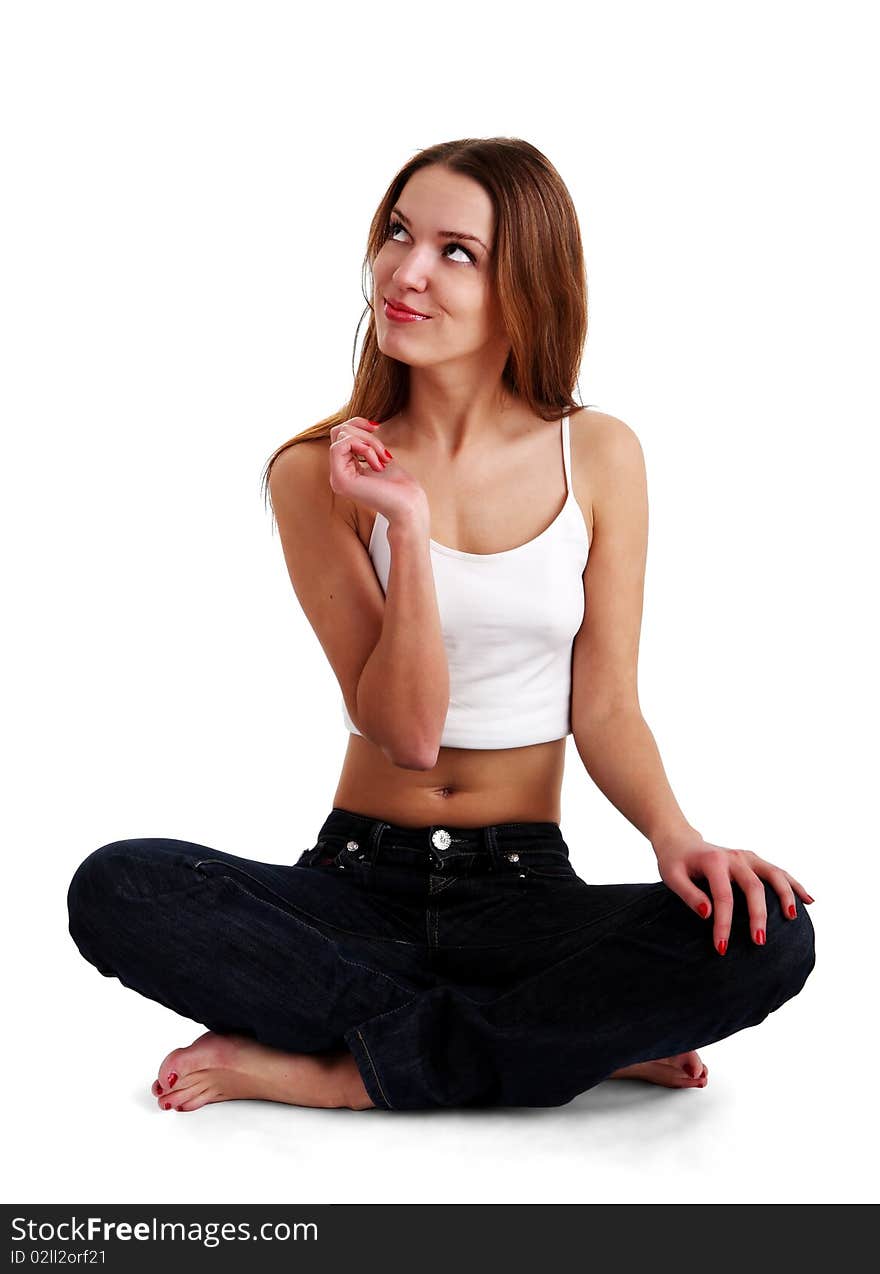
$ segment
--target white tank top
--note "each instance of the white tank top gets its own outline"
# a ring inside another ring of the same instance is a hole
[[[585,521],[572,489],[569,416],[560,422],[567,497],[555,521],[535,538],[513,549],[487,554],[467,553],[430,540],[431,559],[450,680],[450,701],[440,746],[473,749],[504,749],[561,739],[570,733],[571,661],[573,642],[583,620],[585,605],[583,575],[590,548]],[[391,560],[386,517],[376,513],[368,550],[384,593],[387,589]],[[343,716],[349,732],[360,734],[343,702]]]

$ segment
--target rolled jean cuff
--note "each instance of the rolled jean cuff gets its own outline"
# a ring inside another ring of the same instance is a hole
[[[455,987],[441,986],[417,995],[405,1003],[366,1020],[345,1032],[344,1040],[353,1053],[371,1101],[388,1109],[429,1109],[440,1107],[500,1104],[502,1099],[489,1048],[485,1040],[486,1022],[482,1006]]]
[[[376,1107],[387,1109],[395,1109],[399,1107],[391,1101],[388,1091],[388,1079],[385,1066],[376,1056],[377,1051],[381,1056],[381,1042],[371,1040],[372,1048],[368,1044],[366,1037],[370,1029],[370,1024],[397,1013],[396,1009],[351,1028],[344,1032],[344,1040],[353,1055],[368,1095]],[[408,1004],[401,1007],[408,1009]]]
[[[430,1052],[429,1038],[437,1032],[431,1029],[436,991],[414,996],[403,1004],[365,1020],[345,1032],[344,1039],[354,1056],[368,1094],[375,1105],[388,1109],[422,1109],[445,1105],[444,1095],[433,1091],[436,1086],[425,1073],[423,1053]],[[445,1079],[454,1082],[451,1073]]]

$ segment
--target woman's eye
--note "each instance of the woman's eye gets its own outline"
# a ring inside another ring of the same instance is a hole
[[[463,253],[472,264],[476,261],[474,255],[458,243],[451,242],[444,247],[444,251],[454,249]],[[388,231],[388,237],[393,239],[398,230],[406,230],[406,227],[398,221],[393,221],[389,224]]]

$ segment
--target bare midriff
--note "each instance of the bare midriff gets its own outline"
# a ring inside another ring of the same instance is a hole
[[[495,823],[560,821],[561,790],[566,752],[566,737],[516,748],[492,749],[440,748],[435,766],[426,772],[394,766],[382,750],[362,735],[351,734],[334,800],[334,806],[407,827],[426,827],[437,823],[450,827],[476,827]],[[424,485],[432,512],[432,537],[440,544],[463,547],[469,552],[490,553],[526,542],[541,532],[559,512],[566,495],[557,427],[535,420],[514,444],[487,456],[485,472],[474,458],[459,474],[450,463],[441,464],[413,444],[413,437],[392,418],[382,424],[383,440],[396,457]],[[587,421],[578,432],[583,441],[571,447],[574,490],[592,537],[592,501],[587,482]],[[376,515],[351,503],[348,515],[367,549]],[[495,507],[487,509],[486,490],[518,491],[520,498],[512,502],[499,493]]]
[[[499,750],[440,748],[436,765],[430,770],[407,770],[393,765],[376,745],[360,735],[350,734],[342,772],[333,800],[334,806],[407,827],[424,827],[438,823],[452,827],[476,827],[493,823],[559,821],[561,788],[565,757],[565,738],[535,745]]]

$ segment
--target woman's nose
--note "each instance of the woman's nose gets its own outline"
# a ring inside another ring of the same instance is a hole
[[[427,289],[428,278],[423,271],[412,269],[398,269],[392,276],[392,281],[399,293],[405,292],[424,293]]]
[[[426,252],[422,252],[417,248],[413,248],[399,263],[392,275],[393,280],[399,287],[404,285],[419,290],[423,290],[430,279],[431,265]]]

